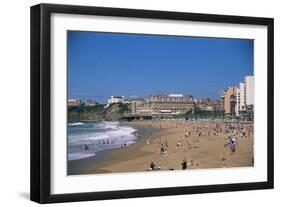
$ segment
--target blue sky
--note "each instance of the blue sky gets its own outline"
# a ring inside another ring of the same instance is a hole
[[[244,76],[249,75],[253,75],[253,53],[254,41],[241,39],[205,38],[186,37],[176,36],[107,33],[68,31],[68,42],[67,46],[68,54],[68,98],[93,99],[101,103],[105,103],[107,98],[112,95],[130,97],[144,97],[150,94],[161,93],[181,93],[190,94],[196,97],[208,97],[212,99],[217,99],[221,91],[229,86],[234,86],[239,84],[239,82],[244,80]]]

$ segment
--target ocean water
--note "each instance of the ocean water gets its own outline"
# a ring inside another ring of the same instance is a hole
[[[96,152],[108,149],[120,148],[123,144],[129,145],[135,142],[136,138],[135,134],[137,130],[129,126],[124,126],[117,122],[113,122],[102,121],[98,122],[84,122],[68,123],[68,160],[75,160],[93,156],[97,153]]]

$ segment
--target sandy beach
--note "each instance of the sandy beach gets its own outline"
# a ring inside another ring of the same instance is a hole
[[[182,164],[185,160],[187,165],[187,169],[201,168],[199,169],[208,168],[239,167],[253,166],[253,128],[251,123],[226,123],[219,121],[189,121],[161,120],[150,120],[148,121],[134,121],[124,123],[142,131],[136,143],[124,148],[102,151],[100,155],[89,158],[74,161],[69,165],[73,167],[80,166],[69,174],[81,174],[131,172],[141,172],[150,170],[152,161],[155,169],[162,170],[182,170]],[[232,152],[226,144],[228,141],[228,137],[234,135],[236,139],[236,151]],[[161,155],[161,147],[164,149]]]

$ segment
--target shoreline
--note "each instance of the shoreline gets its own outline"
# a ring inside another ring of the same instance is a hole
[[[80,159],[67,161],[67,175],[75,175],[86,174],[88,173],[83,173],[84,170],[90,167],[96,166],[102,162],[106,162],[108,160],[114,159],[114,156],[112,156],[112,153],[117,150],[123,150],[123,149],[124,148],[114,148],[112,149],[107,149],[100,151],[96,152],[95,155]],[[138,133],[138,136],[134,143],[133,143],[129,145],[125,148],[126,149],[136,144],[141,141],[143,142],[146,135],[147,128],[142,126],[134,126],[130,125],[130,122],[123,122],[125,121],[120,122],[121,127],[122,126],[128,126],[132,127],[137,130],[134,134],[136,137]],[[151,132],[156,133],[161,130],[152,127]],[[105,170],[96,170],[100,172],[97,173],[109,173]]]

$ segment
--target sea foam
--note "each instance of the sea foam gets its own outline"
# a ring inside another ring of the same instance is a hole
[[[75,123],[71,123],[67,124],[70,126],[76,126],[83,125],[85,124],[81,122],[77,122]]]
[[[124,126],[117,122],[111,122],[104,121],[100,122],[87,122],[83,123],[81,122],[73,123],[68,125],[68,160],[72,160],[86,158],[84,157],[95,156],[96,152],[108,149],[119,148],[123,145],[129,145],[135,142],[136,138],[134,134],[137,130],[129,126]]]

